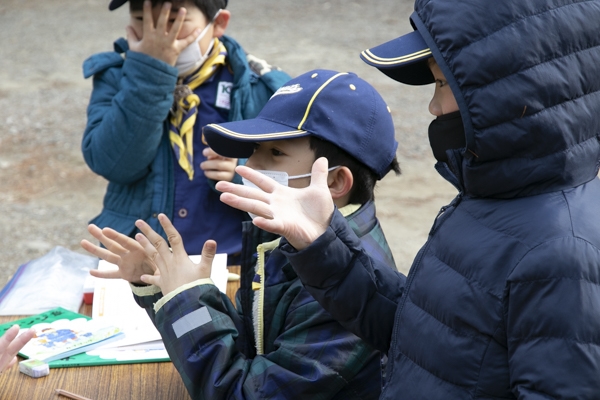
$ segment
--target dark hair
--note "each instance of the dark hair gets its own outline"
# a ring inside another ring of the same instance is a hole
[[[339,147],[330,142],[323,140],[311,135],[309,144],[310,148],[315,154],[315,160],[320,157],[324,157],[328,159],[330,168],[337,165],[347,167],[353,175],[354,181],[350,194],[349,204],[365,204],[366,202],[374,200],[374,188],[378,179],[376,174],[368,167],[349,154]],[[391,163],[391,168],[398,176],[400,173],[400,166],[395,156]]]
[[[211,21],[219,9],[225,9],[227,5],[227,0],[187,0],[196,6],[204,15],[208,21]],[[151,0],[152,7],[163,4],[168,1],[172,3],[172,10],[176,11],[185,5],[186,0]],[[130,11],[138,11],[143,9],[144,0],[129,0],[130,6]]]

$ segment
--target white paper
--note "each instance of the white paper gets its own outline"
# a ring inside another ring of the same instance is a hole
[[[221,254],[216,254],[213,260],[211,274],[210,278],[212,279],[214,283],[221,292],[226,294],[228,278],[229,273],[227,267],[227,253],[219,253]],[[188,257],[196,264],[200,263],[201,257],[200,255],[193,255]]]

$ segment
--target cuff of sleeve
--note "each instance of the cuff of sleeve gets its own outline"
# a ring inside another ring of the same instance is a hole
[[[338,277],[349,264],[354,255],[353,251],[347,246],[351,243],[345,243],[342,237],[352,242],[352,238],[358,240],[352,230],[343,216],[336,210],[333,215],[330,225],[326,231],[310,245],[306,248],[300,251],[297,250],[283,239],[279,248],[289,261],[295,271],[305,285],[316,287],[326,287]],[[320,259],[319,263],[314,262],[315,259]]]
[[[214,285],[214,282],[209,278],[204,278],[189,283],[181,286],[178,288],[172,291],[163,297],[155,303],[154,308],[155,313],[159,311],[166,303],[180,293],[193,287],[201,285],[205,285],[209,284]]]
[[[161,289],[157,286],[153,285],[143,286],[136,286],[130,283],[130,286],[132,291],[135,295],[140,297],[147,296],[152,296],[156,294],[161,292]]]

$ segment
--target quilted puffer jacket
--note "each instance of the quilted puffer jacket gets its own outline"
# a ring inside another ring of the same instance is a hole
[[[381,399],[600,399],[600,182],[597,177],[600,157],[600,0],[516,0],[494,1],[417,0],[411,21],[424,38],[455,94],[465,127],[466,147],[451,152],[448,164],[438,164],[437,169],[459,189],[459,194],[436,218],[427,241],[415,259],[407,278],[379,266],[359,245],[342,219],[333,217],[329,230],[308,248],[298,252],[286,243],[283,250],[311,294],[342,324],[388,354],[389,360]],[[306,260],[327,253],[329,262],[311,270]]]

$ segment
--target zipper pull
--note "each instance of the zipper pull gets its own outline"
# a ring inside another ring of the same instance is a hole
[[[463,196],[461,191],[448,205],[441,207],[436,217],[432,227],[429,232],[429,236],[432,236],[437,229],[446,218],[442,218],[442,216],[447,215],[446,211],[451,208],[455,208],[461,201]]]

